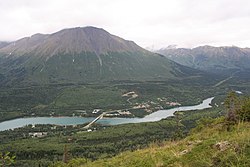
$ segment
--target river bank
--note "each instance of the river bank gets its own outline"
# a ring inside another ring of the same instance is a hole
[[[104,118],[97,121],[97,123],[103,124],[106,125],[114,125],[130,123],[151,122],[158,121],[162,119],[166,118],[170,116],[173,116],[174,112],[179,111],[199,110],[212,107],[210,104],[214,98],[215,97],[211,97],[206,99],[201,103],[202,104],[191,106],[185,106],[164,110],[160,110],[146,116],[142,118]],[[65,125],[74,125],[87,123],[95,119],[94,117],[34,117],[30,118],[20,118],[2,122],[0,124],[0,131],[22,127],[26,125],[33,124],[31,125],[38,124],[44,124]]]

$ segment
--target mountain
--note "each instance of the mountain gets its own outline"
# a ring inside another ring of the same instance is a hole
[[[15,42],[2,49],[1,48],[1,52],[9,54],[13,54],[19,56],[29,53],[33,53],[37,56],[43,56],[50,57],[59,54],[79,54],[83,52],[89,52],[99,54],[105,54],[109,52],[126,52],[131,51],[129,52],[144,51],[133,42],[124,40],[116,36],[110,34],[104,30],[93,27],[87,27],[83,28],[77,27],[79,28],[65,29],[50,35],[48,34],[36,34],[30,37],[26,37]]]
[[[2,84],[36,84],[59,83],[71,83],[82,82],[86,83],[95,82],[121,80],[162,80],[181,77],[185,77],[195,75],[200,75],[201,72],[178,64],[161,55],[150,52],[142,48],[132,41],[125,40],[117,36],[113,35],[102,29],[93,27],[87,27],[79,28],[75,28],[65,29],[52,34],[38,34],[15,41],[0,49],[0,76]]]
[[[176,49],[172,49],[165,48],[167,49],[161,49],[157,51],[156,52],[166,56],[168,58],[176,62],[186,66],[206,71],[217,73],[230,73],[241,70],[242,71],[249,71],[250,67],[250,49],[248,48],[230,47],[220,47],[204,46],[200,46],[202,47],[198,47],[191,49],[180,48]]]
[[[0,41],[0,49],[8,45],[10,43],[6,42]]]

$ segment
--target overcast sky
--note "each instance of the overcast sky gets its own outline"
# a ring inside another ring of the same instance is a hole
[[[52,33],[65,28],[90,26],[94,26],[102,28],[113,34],[128,40],[132,40],[143,47],[152,47],[156,49],[175,44],[179,47],[193,47],[202,45],[225,46],[229,46],[234,45],[242,47],[250,47],[250,0],[0,0],[0,40],[9,41],[14,40],[37,33]]]

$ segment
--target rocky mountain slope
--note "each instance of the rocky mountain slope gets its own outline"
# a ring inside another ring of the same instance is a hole
[[[65,29],[55,33],[51,34],[36,34],[30,37],[26,37],[14,42],[1,50],[0,52],[14,56],[21,56],[25,54],[32,53],[37,56],[43,56],[50,57],[60,53],[67,54],[79,54],[83,52],[90,52],[98,54],[105,54],[109,52],[129,52],[142,51],[144,50],[133,42],[124,40],[121,38],[110,34],[105,30],[93,27],[87,27],[83,28],[77,27],[78,28]]]
[[[247,70],[247,72],[250,68],[250,50],[249,48],[227,47],[220,47],[204,46],[203,46],[191,49],[180,48],[178,49],[172,48],[162,49],[155,52],[165,55],[168,58],[183,65],[202,70],[218,73],[218,72],[223,73],[232,73],[236,71],[242,70],[243,71]]]

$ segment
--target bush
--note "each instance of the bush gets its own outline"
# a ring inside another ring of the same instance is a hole
[[[250,121],[250,99],[248,98],[246,99],[245,99],[242,105],[241,110],[238,110],[240,111],[236,114],[238,114],[240,119],[243,121]]]
[[[250,121],[250,98],[241,98],[237,96],[235,92],[232,92],[228,93],[227,97],[224,102],[225,107],[227,111],[226,119],[225,124],[226,125],[228,130],[230,130],[231,126],[237,123],[237,122],[244,121]]]
[[[15,160],[15,156],[11,156],[10,153],[11,152],[6,152],[8,153],[0,153],[0,166],[4,166],[2,167],[7,166],[14,164]]]

